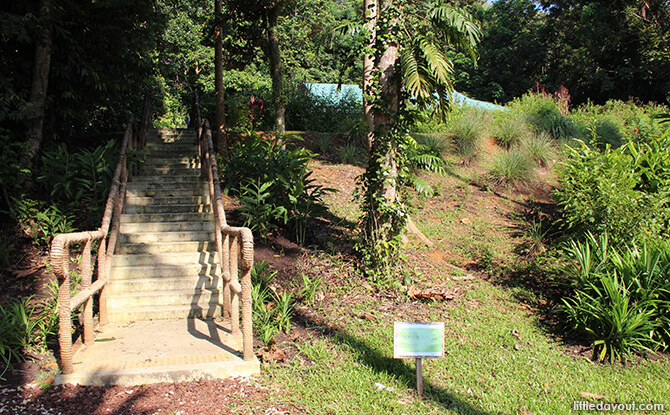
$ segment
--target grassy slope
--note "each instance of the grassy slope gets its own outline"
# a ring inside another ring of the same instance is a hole
[[[296,336],[294,344],[300,353],[286,364],[267,364],[263,376],[287,391],[286,397],[313,414],[439,413],[444,414],[562,414],[571,412],[574,401],[584,401],[581,392],[604,396],[603,403],[638,403],[661,402],[670,408],[670,361],[638,361],[627,366],[595,364],[588,359],[590,353],[568,347],[548,333],[533,306],[520,302],[520,297],[538,300],[536,292],[494,283],[497,279],[474,273],[475,279],[458,279],[465,273],[455,266],[496,262],[501,267],[510,266],[517,258],[513,248],[526,240],[517,228],[519,208],[529,197],[511,192],[497,195],[473,185],[482,171],[476,165],[467,169],[455,167],[452,176],[432,179],[439,182],[440,196],[426,200],[418,198],[413,201],[416,224],[438,245],[430,249],[411,243],[407,250],[407,267],[416,286],[458,289],[459,294],[454,301],[446,303],[428,303],[373,294],[363,288],[348,263],[337,254],[321,253],[312,256],[303,265],[302,272],[326,278],[322,288],[323,300],[314,308],[299,308],[298,312],[312,334]],[[393,360],[393,321],[442,321],[446,323],[445,358],[424,361],[425,391],[423,400],[416,396],[413,360]],[[329,197],[328,204],[345,232],[351,229],[357,218],[356,205],[350,198],[358,167],[318,163],[314,165],[316,175],[326,186],[338,188],[339,192]]]

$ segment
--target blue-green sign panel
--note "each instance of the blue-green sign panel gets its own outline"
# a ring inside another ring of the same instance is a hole
[[[438,358],[444,356],[444,322],[429,323],[394,322],[394,358]]]

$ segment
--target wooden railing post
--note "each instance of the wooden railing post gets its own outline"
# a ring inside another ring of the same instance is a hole
[[[88,239],[85,243],[84,249],[82,253],[81,279],[82,289],[90,289],[92,281],[91,264],[91,248],[92,240]],[[89,297],[84,304],[83,317],[84,333],[83,340],[86,345],[90,345],[94,341],[93,326],[93,298]]]
[[[150,120],[150,101],[147,95],[142,119],[143,125],[138,136],[133,131],[134,125],[131,118],[126,128],[119,152],[119,159],[115,170],[106,204],[101,226],[96,231],[59,234],[52,241],[50,253],[50,261],[59,283],[58,294],[59,339],[62,374],[73,374],[72,333],[71,312],[83,305],[83,321],[84,329],[83,340],[86,345],[93,343],[93,301],[96,293],[100,292],[99,307],[99,320],[101,324],[107,324],[108,318],[106,285],[109,274],[109,268],[118,238],[119,219],[124,203],[126,182],[129,176],[126,154],[129,150],[142,145]],[[71,298],[69,268],[69,246],[84,243],[82,258],[82,289]],[[100,245],[96,256],[97,266],[97,280],[93,282],[91,261],[92,257],[91,249],[93,241],[99,241]],[[112,229],[108,245],[106,240],[111,224]]]

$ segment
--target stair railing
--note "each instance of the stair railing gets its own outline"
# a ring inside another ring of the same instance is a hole
[[[99,292],[98,310],[99,314],[99,323],[103,325],[108,323],[107,296],[105,287],[108,281],[112,255],[117,247],[121,213],[123,209],[125,198],[126,183],[133,173],[135,166],[128,166],[127,156],[129,152],[142,149],[146,140],[146,134],[151,122],[151,102],[148,93],[145,98],[142,116],[139,128],[136,128],[132,118],[128,122],[119,151],[119,158],[107,200],[101,227],[94,231],[59,234],[51,241],[50,262],[59,284],[58,297],[60,362],[63,375],[74,373],[72,357],[72,312],[83,306],[83,314],[81,319],[83,326],[83,344],[90,345],[94,342],[93,303],[95,294]],[[81,290],[71,296],[70,263],[69,248],[83,244],[81,263]],[[92,282],[92,249],[95,242],[98,244],[95,267],[96,279]]]
[[[251,282],[251,269],[253,264],[254,254],[253,236],[251,230],[245,227],[232,227],[227,225],[215,153],[209,121],[205,120],[201,126],[196,94],[195,120],[200,152],[200,159],[208,181],[212,211],[214,215],[216,240],[217,248],[221,262],[223,283],[223,315],[231,319],[231,331],[234,336],[240,334],[240,308],[241,310],[243,347],[243,360],[254,360],[253,342]]]

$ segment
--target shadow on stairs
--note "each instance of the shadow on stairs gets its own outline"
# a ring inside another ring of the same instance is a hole
[[[120,384],[129,385],[255,375],[261,372],[258,359],[242,360],[242,334],[233,335],[230,320],[223,317],[223,292],[220,261],[215,242],[215,232],[207,182],[201,178],[195,130],[151,130],[147,136],[146,160],[138,175],[126,187],[126,201],[120,220],[119,243],[112,258],[108,288],[109,324],[98,329],[94,343],[79,348],[73,355],[74,373],[58,376],[55,382],[102,385]]]

